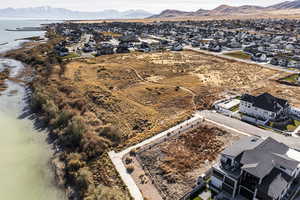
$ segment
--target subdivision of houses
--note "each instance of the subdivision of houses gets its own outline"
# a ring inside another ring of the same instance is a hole
[[[251,137],[245,137],[236,142],[231,146],[225,149],[221,154],[220,162],[213,167],[210,188],[214,191],[218,193],[216,199],[237,199],[260,200],[290,200],[299,187],[300,157],[300,152],[297,151],[290,148],[286,145],[271,138],[264,139],[253,136]]]

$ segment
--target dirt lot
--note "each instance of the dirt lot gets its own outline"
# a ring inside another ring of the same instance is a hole
[[[86,60],[81,60],[73,61],[66,66],[64,75],[65,79],[74,83],[72,87],[77,91],[70,96],[74,99],[73,95],[78,96],[83,95],[89,97],[95,111],[106,123],[111,123],[121,129],[127,139],[126,144],[134,144],[156,133],[169,127],[182,120],[192,113],[194,109],[207,109],[216,100],[222,98],[229,93],[241,93],[248,92],[256,94],[263,92],[269,92],[280,97],[286,98],[295,104],[299,103],[297,96],[299,89],[282,85],[272,80],[287,74],[261,67],[257,65],[247,64],[190,51],[183,51],[183,52],[137,53],[103,56]]]
[[[155,146],[138,154],[142,165],[148,170],[159,189],[167,199],[174,200],[178,199],[188,192],[191,191],[196,182],[197,178],[208,170],[217,160],[219,153],[227,146],[240,138],[240,135],[227,132],[207,124],[201,126],[195,130],[183,134],[176,138],[172,138],[165,142]]]

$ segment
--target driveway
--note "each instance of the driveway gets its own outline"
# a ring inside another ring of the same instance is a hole
[[[283,143],[296,150],[300,151],[300,138],[298,137],[288,137],[271,131],[265,130],[241,121],[233,118],[227,117],[221,114],[206,110],[204,111],[198,111],[198,114],[204,117],[205,119],[206,120],[216,124],[217,125],[222,126],[231,130],[234,130],[240,133],[245,133],[243,134],[258,136],[264,138],[271,137],[276,140]]]

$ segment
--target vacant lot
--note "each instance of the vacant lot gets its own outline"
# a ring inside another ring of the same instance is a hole
[[[148,170],[159,189],[167,199],[173,200],[180,199],[183,195],[192,190],[193,186],[195,186],[196,181],[199,176],[207,171],[218,159],[219,154],[226,146],[240,138],[240,135],[235,134],[207,125],[202,125],[201,127],[164,142],[138,154],[142,165]]]
[[[280,97],[287,98],[293,103],[298,103],[298,97],[299,89],[278,84],[273,79],[287,74],[275,71],[256,65],[238,62],[190,51],[182,52],[136,53],[104,56],[90,59],[73,61],[67,65],[64,71],[64,79],[59,83],[63,85],[72,83],[73,92],[69,97],[72,101],[79,100],[82,96],[87,97],[89,103],[100,120],[106,124],[110,123],[122,130],[126,141],[126,146],[136,143],[161,131],[188,117],[196,109],[208,109],[215,100],[225,97],[229,93],[242,93],[247,92],[252,93],[269,92]]]

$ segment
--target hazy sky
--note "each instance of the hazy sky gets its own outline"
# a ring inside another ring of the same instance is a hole
[[[285,1],[283,0],[0,0],[0,8],[15,7],[13,8],[44,6],[48,5],[52,7],[59,7],[66,8],[74,10],[87,11],[97,11],[107,9],[116,9],[120,10],[135,9],[144,9],[153,12],[159,12],[165,9],[176,9],[190,11],[198,10],[200,8],[207,9],[211,9],[223,4],[235,6],[242,5],[255,5],[266,6]]]

